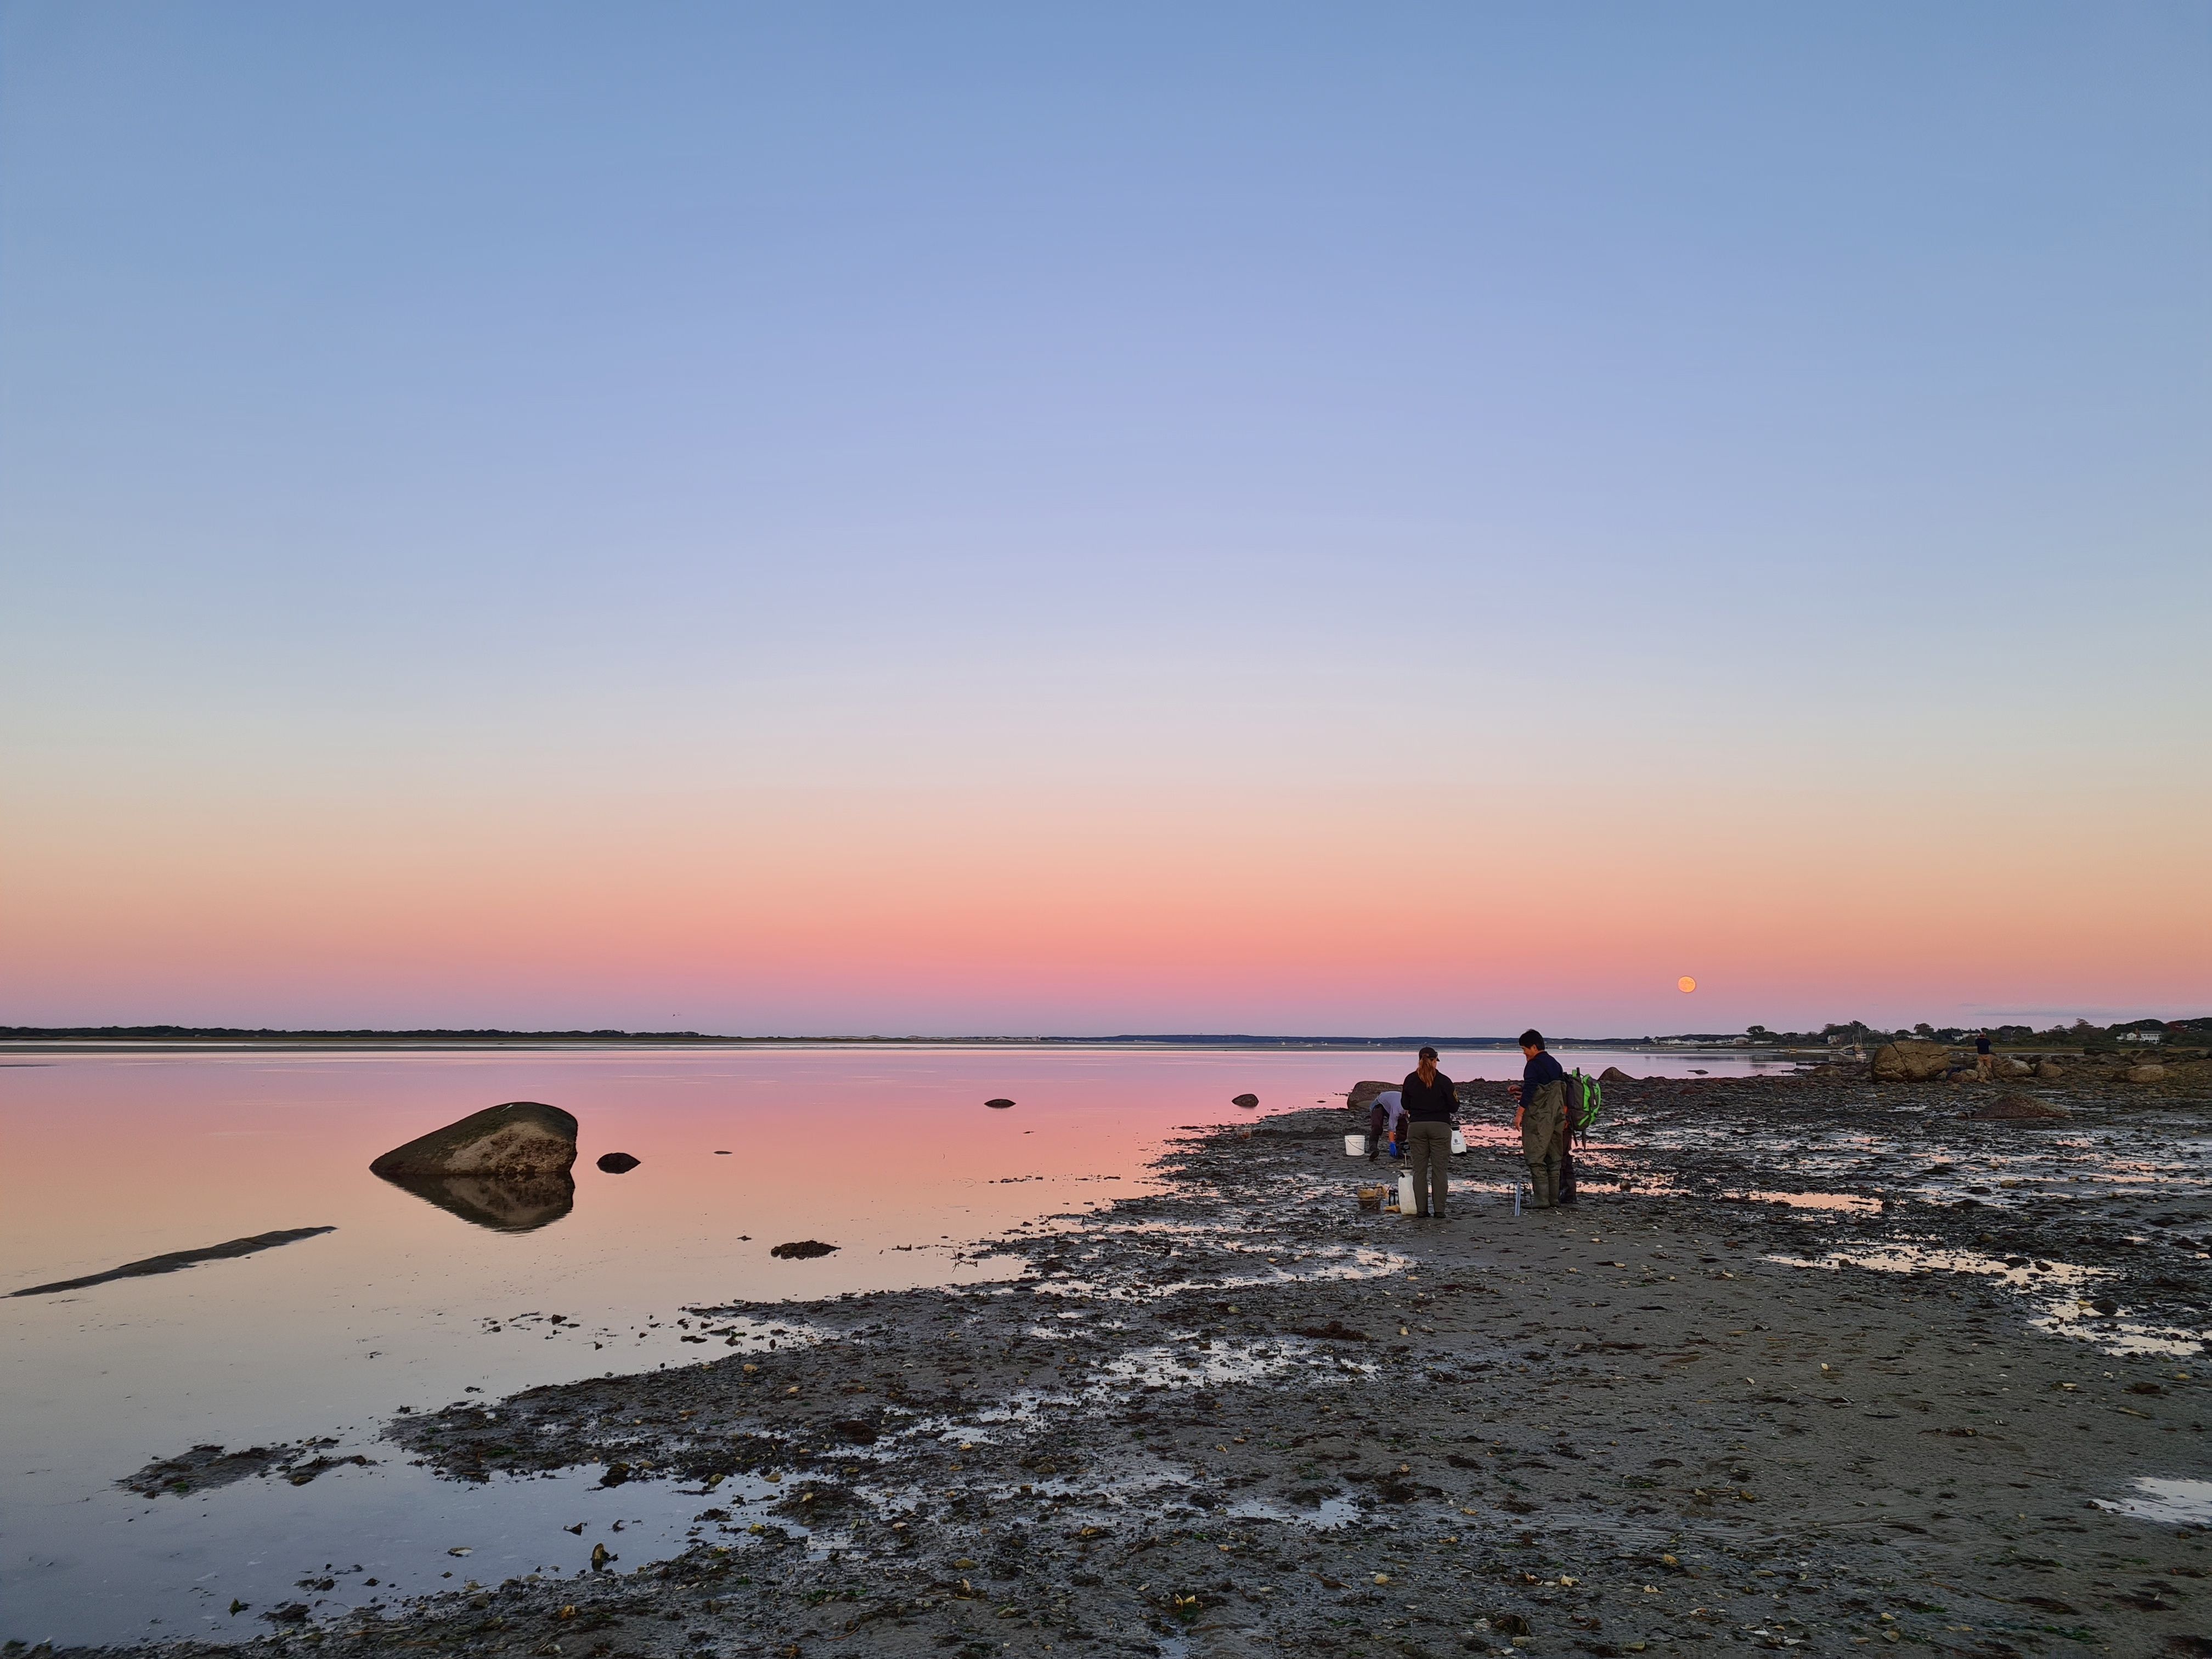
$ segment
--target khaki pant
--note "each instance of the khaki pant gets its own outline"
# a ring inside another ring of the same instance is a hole
[[[1532,1208],[1551,1207],[1558,1204],[1560,1167],[1566,1137],[1565,1085],[1555,1081],[1543,1085],[1523,1109],[1522,1133],[1523,1152],[1530,1173],[1533,1193]]]
[[[1449,1121],[1412,1121],[1406,1127],[1408,1159],[1417,1214],[1442,1216],[1445,1213],[1452,1127]]]

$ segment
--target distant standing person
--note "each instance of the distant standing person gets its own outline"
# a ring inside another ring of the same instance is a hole
[[[1533,1028],[1523,1032],[1519,1039],[1525,1061],[1515,1126],[1521,1132],[1524,1155],[1530,1172],[1534,1208],[1553,1207],[1560,1201],[1559,1175],[1568,1132],[1565,1073],[1559,1062],[1546,1052],[1544,1037]]]
[[[1444,1219],[1451,1137],[1457,1102],[1455,1082],[1437,1069],[1437,1053],[1431,1046],[1419,1050],[1417,1070],[1406,1077],[1400,1093],[1407,1119],[1404,1127],[1417,1216]]]
[[[1994,1058],[1990,1035],[1985,1030],[1978,1034],[1975,1039],[1977,1077],[1979,1080],[1987,1081],[1992,1077]]]

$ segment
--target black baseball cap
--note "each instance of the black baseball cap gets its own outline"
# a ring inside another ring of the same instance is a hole
[[[1418,1058],[1433,1060],[1438,1057],[1437,1049],[1429,1046],[1424,1046],[1419,1051]]]

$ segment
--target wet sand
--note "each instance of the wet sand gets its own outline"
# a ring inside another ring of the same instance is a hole
[[[1167,1157],[1168,1190],[999,1242],[1030,1263],[1017,1283],[690,1310],[699,1365],[558,1386],[392,1420],[398,1449],[458,1481],[514,1482],[561,1470],[696,1494],[696,1541],[673,1559],[630,1561],[611,1531],[602,1571],[477,1585],[458,1556],[453,1592],[339,1615],[310,1577],[296,1601],[238,1613],[269,1652],[459,1651],[595,1659],[682,1654],[1310,1653],[1843,1651],[1912,1643],[1967,1654],[2212,1652],[2211,1492],[2171,1488],[2168,1519],[2120,1512],[2154,1482],[2212,1480],[2204,1389],[2212,1323],[2212,1099],[2087,1085],[2053,1092],[2071,1115],[2056,1122],[1968,1121],[1995,1089],[1864,1084],[1832,1077],[1624,1085],[1575,1209],[1515,1217],[1504,1195],[1515,1164],[1496,1133],[1455,1164],[1456,1214],[1440,1225],[1358,1211],[1342,1110],[1307,1109],[1188,1137]],[[1498,1085],[1466,1088],[1471,1122],[1508,1115]],[[771,1352],[737,1338],[772,1316],[799,1336]]]

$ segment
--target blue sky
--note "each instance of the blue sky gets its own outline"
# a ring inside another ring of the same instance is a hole
[[[1436,789],[1477,816],[1545,776],[1644,792],[1662,817],[1741,823],[1780,791],[1815,818],[1848,764],[1905,785],[1931,860],[1965,885],[1990,867],[2051,881],[2147,869],[2192,919],[2211,902],[2178,850],[2201,811],[2212,595],[2212,13],[2201,5],[1856,7],[0,7],[0,724],[16,782],[12,885],[180,881],[255,817],[420,809],[396,834],[434,841],[445,817],[694,796],[784,802],[855,788],[884,816],[1176,796],[1200,815]],[[2136,942],[2166,977],[2113,994],[2212,994],[2212,963],[2161,937]],[[2058,945],[2018,996],[2070,996]],[[100,873],[69,850],[131,821]],[[331,987],[332,1008],[405,996],[368,982]],[[2008,831],[1984,814],[1989,789],[2024,792]]]

